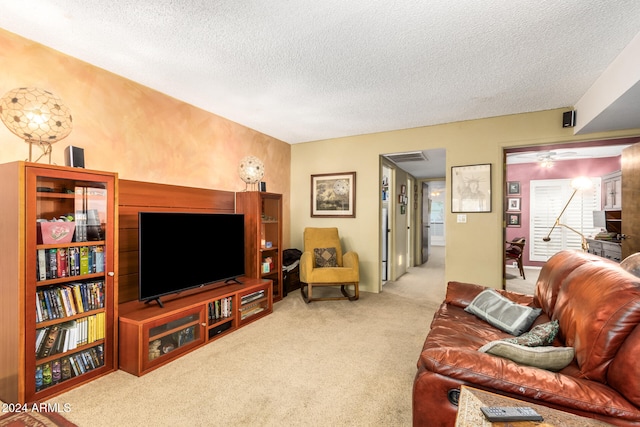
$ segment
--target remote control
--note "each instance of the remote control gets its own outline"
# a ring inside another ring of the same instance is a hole
[[[487,420],[492,422],[509,421],[543,421],[543,417],[530,407],[480,407]]]

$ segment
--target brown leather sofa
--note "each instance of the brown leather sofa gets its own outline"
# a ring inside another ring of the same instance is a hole
[[[435,315],[418,361],[413,390],[413,426],[454,426],[457,410],[456,399],[462,384],[621,426],[640,426],[640,306],[640,280],[609,260],[577,251],[562,251],[550,258],[541,270],[534,296],[497,291],[516,303],[541,308],[542,312],[531,327],[555,320],[559,321],[559,330],[553,346],[574,347],[575,357],[568,366],[556,372],[521,364],[477,350],[491,341],[512,337],[463,309],[486,287],[458,282],[449,282],[445,300]]]

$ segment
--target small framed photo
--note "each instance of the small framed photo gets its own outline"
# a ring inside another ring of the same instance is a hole
[[[343,173],[338,173],[311,175],[311,217],[353,218],[355,218],[356,186],[356,172],[347,172]]]
[[[520,193],[520,182],[518,181],[509,181],[507,185],[507,191],[508,195],[519,195]]]
[[[514,211],[518,212],[522,209],[520,207],[521,199],[519,198],[508,198],[507,201],[507,210],[510,211]]]
[[[481,165],[459,166],[452,167],[451,180],[451,204],[452,213],[471,212],[491,212],[491,164],[479,164]]]
[[[400,188],[400,193],[404,195],[405,193],[406,195],[406,185],[402,184]]]
[[[510,227],[520,227],[521,225],[521,214],[519,213],[508,213],[508,220],[507,225]]]

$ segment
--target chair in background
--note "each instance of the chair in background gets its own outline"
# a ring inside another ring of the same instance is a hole
[[[505,252],[506,256],[506,260],[516,261],[520,274],[524,280],[526,279],[524,270],[523,266],[523,262],[522,258],[526,241],[525,237],[517,237],[512,240],[506,242],[508,245]]]
[[[301,292],[304,299],[307,303],[320,300],[336,300],[347,299],[351,301],[359,299],[359,258],[357,253],[352,251],[343,254],[339,236],[338,228],[304,228],[304,251],[300,260],[300,272]],[[340,286],[342,296],[328,297],[313,297],[313,287],[331,287]],[[353,286],[353,294],[347,291],[348,286]]]

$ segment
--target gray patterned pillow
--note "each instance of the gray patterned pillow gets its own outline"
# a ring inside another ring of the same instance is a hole
[[[336,248],[333,247],[329,248],[314,248],[315,263],[315,267],[321,268],[326,267],[337,267],[337,255]]]
[[[541,313],[541,309],[529,307],[515,303],[492,289],[486,289],[476,296],[472,302],[464,310],[486,321],[495,327],[514,336],[518,336],[527,331],[535,320]]]
[[[515,338],[506,338],[502,340],[505,341],[529,347],[543,346],[552,344],[558,332],[559,328],[558,320],[553,321],[535,326],[529,331]]]

